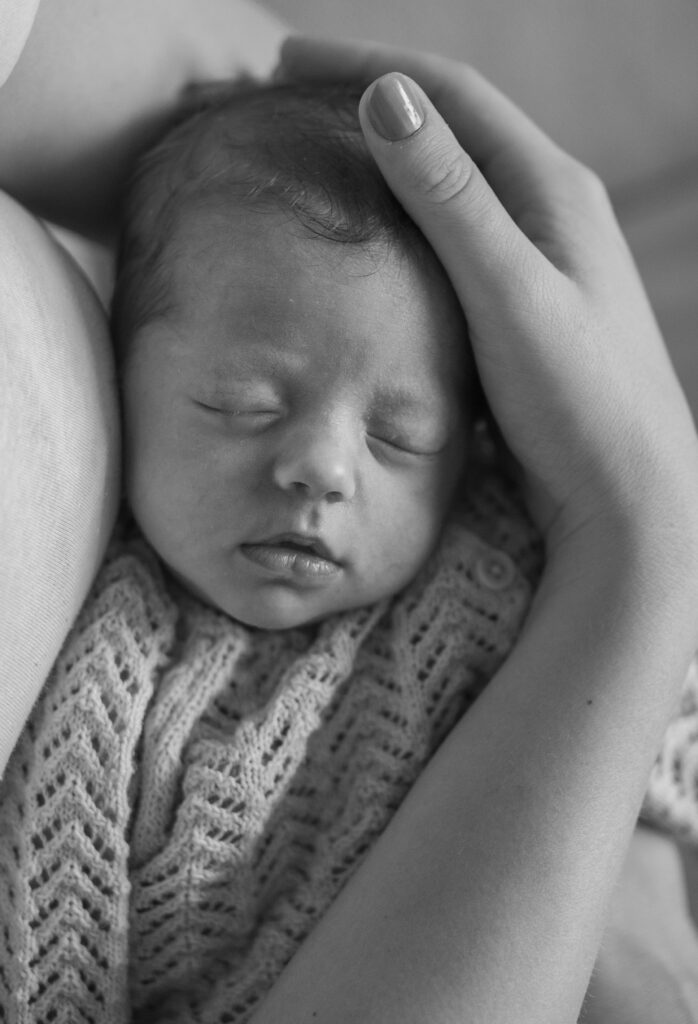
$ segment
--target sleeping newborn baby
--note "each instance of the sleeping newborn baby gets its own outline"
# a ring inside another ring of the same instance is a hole
[[[354,108],[328,92],[321,101],[280,89],[232,97],[189,121],[149,157],[131,194],[115,308],[116,336],[122,363],[128,497],[142,531],[173,573],[189,590],[247,625],[283,629],[374,602],[401,590],[416,574],[434,548],[464,472],[470,443],[477,383],[463,316],[447,279],[425,241],[394,200],[358,144]]]
[[[113,322],[123,402],[127,509],[97,580],[12,759],[0,796],[0,903],[11,939],[0,956],[0,1003],[15,1021],[47,1009],[115,1024],[137,1021],[245,1022],[375,841],[449,729],[493,677],[519,635],[543,557],[538,537],[490,439],[464,318],[446,275],[426,242],[383,183],[364,145],[357,117],[358,95],[328,88],[222,86],[204,93],[139,165],[127,195]],[[678,783],[658,762],[651,807],[656,820],[670,820]]]

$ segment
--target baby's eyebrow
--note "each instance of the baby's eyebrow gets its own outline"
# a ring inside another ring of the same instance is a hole
[[[250,345],[238,345],[233,353],[221,356],[206,369],[216,380],[228,377],[255,378],[268,373],[299,372],[304,368],[305,362],[302,356],[291,350],[260,342]]]

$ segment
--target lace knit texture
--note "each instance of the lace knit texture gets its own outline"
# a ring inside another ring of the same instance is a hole
[[[431,563],[397,600],[334,617],[314,629],[269,633],[249,630],[167,585],[155,557],[138,538],[115,543],[13,756],[0,792],[0,1019],[18,1024],[244,1023],[382,831],[433,751],[505,659],[521,626],[540,567],[540,545],[518,502],[502,483],[492,478],[480,486],[461,524],[449,527]],[[648,805],[654,817],[697,838],[695,737],[697,705],[695,679],[653,774]],[[483,580],[482,569],[494,549],[509,553],[517,573],[501,585]]]

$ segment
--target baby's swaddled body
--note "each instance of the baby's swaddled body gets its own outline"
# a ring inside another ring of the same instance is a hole
[[[249,629],[199,602],[166,577],[152,552],[139,535],[123,535],[115,543],[11,762],[1,793],[1,914],[7,930],[0,967],[0,994],[7,1021],[48,1021],[50,1011],[103,1024],[197,1020],[212,1024],[244,1022],[388,823],[416,777],[458,717],[468,709],[506,657],[523,623],[542,560],[539,541],[510,485],[489,476],[447,528],[437,552],[414,582],[397,598],[337,615],[310,628],[279,631]],[[698,807],[694,759],[698,691],[692,674],[654,770],[644,808],[647,816],[698,843]],[[684,758],[683,778],[674,769],[677,750]]]
[[[137,533],[117,539],[13,757],[2,789],[2,910],[9,929],[0,975],[7,1020],[45,1020],[50,1009],[105,1023],[163,1020],[244,1021],[384,828],[418,774],[459,715],[471,704],[509,651],[523,620],[541,558],[536,536],[509,489],[492,477],[446,530],[438,550],[414,582],[399,597],[337,615],[305,629],[267,631],[247,628],[192,597],[166,577],[150,548]]]

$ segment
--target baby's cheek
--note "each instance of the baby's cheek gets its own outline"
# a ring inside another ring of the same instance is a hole
[[[380,518],[379,541],[374,552],[375,566],[382,565],[385,573],[398,579],[401,586],[407,583],[419,570],[433,549],[439,537],[443,520],[442,502],[438,498],[435,480],[430,487],[426,485],[416,493],[412,490],[407,494],[395,497],[390,508]]]
[[[415,515],[419,520],[425,532],[438,533],[448,513],[462,475],[463,461],[456,452],[451,451],[428,465],[425,469],[414,501]]]
[[[188,522],[195,521],[201,510],[200,496],[202,491],[195,465],[180,456],[169,442],[158,445],[151,441],[140,445],[128,464],[126,474],[128,499],[135,517],[149,541],[166,561],[172,549],[183,542],[189,531]]]

